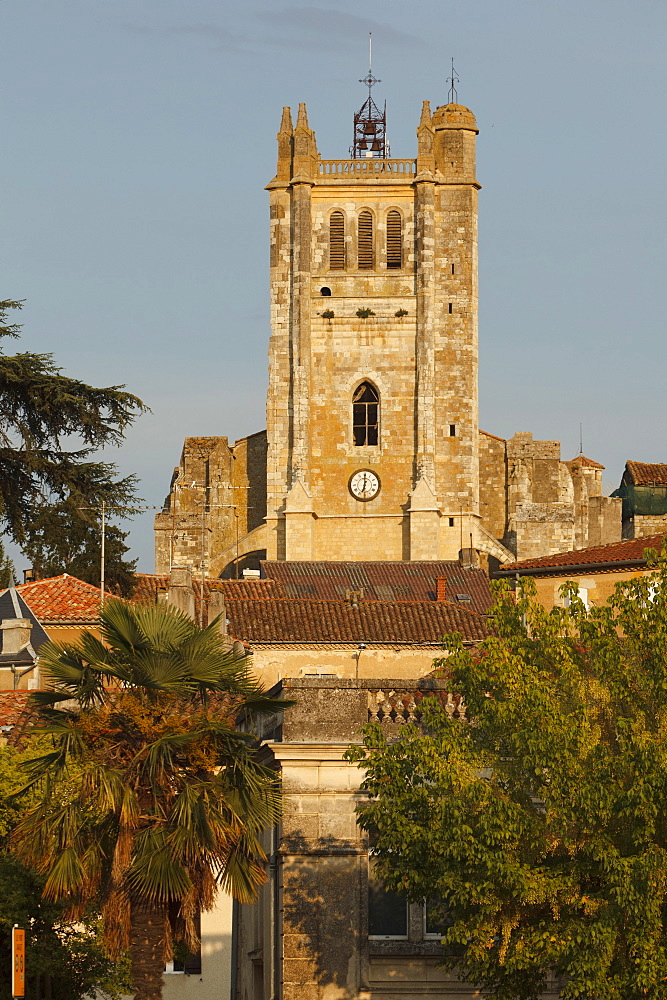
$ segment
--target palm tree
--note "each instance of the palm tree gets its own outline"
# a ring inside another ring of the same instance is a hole
[[[244,903],[252,901],[265,877],[261,832],[276,822],[279,812],[279,794],[274,773],[257,762],[254,735],[239,730],[239,720],[285,705],[265,697],[257,681],[248,673],[246,657],[235,653],[214,622],[203,630],[170,605],[141,607],[110,599],[101,613],[101,641],[87,631],[76,645],[52,643],[40,650],[40,660],[51,689],[32,696],[41,716],[41,728],[52,735],[53,750],[28,762],[29,787],[39,791],[38,803],[25,814],[14,834],[14,846],[21,859],[46,875],[45,898],[68,901],[68,916],[74,921],[92,906],[101,908],[106,948],[115,959],[129,948],[135,1000],[160,1000],[164,962],[171,956],[174,941],[182,941],[192,951],[198,944],[195,922],[199,911],[211,909],[219,886]]]

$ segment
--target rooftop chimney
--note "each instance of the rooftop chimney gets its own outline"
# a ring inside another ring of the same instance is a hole
[[[29,644],[32,626],[32,622],[28,619],[20,618],[22,619],[6,619],[0,622],[0,628],[2,631],[2,653],[6,655],[9,654],[15,654],[23,649]]]

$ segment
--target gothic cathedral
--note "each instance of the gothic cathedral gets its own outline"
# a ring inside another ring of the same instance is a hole
[[[236,575],[244,568],[258,568],[260,560],[321,561],[512,560],[620,539],[620,502],[602,497],[601,465],[582,456],[562,463],[558,442],[535,441],[524,431],[508,441],[478,430],[478,301],[476,121],[472,111],[453,102],[432,110],[424,101],[417,131],[417,159],[391,159],[387,154],[384,117],[370,97],[355,118],[354,142],[348,159],[321,160],[303,103],[293,124],[289,107],[282,110],[276,177],[270,182],[271,326],[267,429],[231,445],[222,437],[188,438],[163,511],[156,518],[156,572],[166,572],[174,565],[188,565],[207,576]]]

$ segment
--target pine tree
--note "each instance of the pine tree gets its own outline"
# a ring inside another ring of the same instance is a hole
[[[96,388],[64,375],[50,354],[22,353],[10,355],[0,351],[0,522],[9,536],[29,554],[44,565],[63,567],[65,557],[92,565],[96,562],[90,544],[96,532],[84,529],[86,522],[80,508],[98,508],[103,500],[119,514],[136,504],[136,476],[118,477],[114,463],[95,461],[94,453],[100,448],[121,443],[128,426],[146,409],[142,401],[119,386]],[[0,302],[0,338],[18,338],[20,326],[9,322],[9,311],[21,309],[21,301],[4,300]],[[124,561],[123,532],[114,537],[120,562],[119,578],[133,570],[133,564]],[[78,540],[70,552],[65,552],[70,536]],[[73,438],[79,447],[71,447]]]

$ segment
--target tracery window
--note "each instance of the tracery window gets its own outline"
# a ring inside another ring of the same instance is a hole
[[[373,269],[374,265],[373,230],[373,218],[370,211],[364,210],[359,214],[358,221],[358,269]]]
[[[343,212],[336,211],[331,214],[329,221],[329,267],[333,270],[341,270],[345,268],[345,229]]]
[[[387,242],[386,246],[387,256],[387,268],[402,268],[402,221],[400,213],[396,210],[390,210],[387,215],[386,238]]]
[[[379,410],[380,406],[379,394],[377,390],[370,382],[364,381],[358,386],[353,395],[353,437],[355,446],[376,446],[378,442]]]

